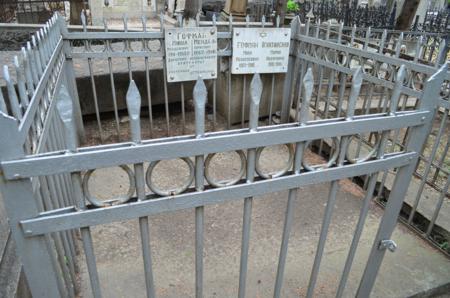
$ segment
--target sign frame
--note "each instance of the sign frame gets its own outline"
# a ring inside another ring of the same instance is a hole
[[[169,28],[165,29],[165,52],[166,78],[169,83],[174,82],[195,81],[200,77],[205,80],[217,78],[217,27],[179,27],[177,28]]]
[[[232,55],[232,66],[231,70],[232,74],[276,73],[287,73],[289,56],[291,31],[291,28],[276,28],[270,27],[268,28],[233,28]]]

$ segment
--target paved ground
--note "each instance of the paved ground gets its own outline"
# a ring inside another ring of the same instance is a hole
[[[156,291],[158,297],[193,297],[195,281],[194,254],[194,210],[188,210],[150,217],[150,232]],[[405,297],[447,283],[450,279],[450,260],[430,246],[399,223],[393,237],[400,248],[393,254],[387,254],[375,286],[372,297]],[[93,228],[94,243],[103,295],[107,297],[145,297],[145,286],[138,225],[136,220],[107,225]],[[237,296],[243,201],[205,207],[205,270],[204,275],[205,297],[233,297]],[[253,208],[247,296],[252,297],[268,297],[272,296],[287,197],[287,192],[279,192],[256,198]],[[329,183],[301,188],[297,198],[282,297],[296,297],[305,295],[320,230],[322,217],[327,198]],[[345,179],[342,183],[327,240],[325,252],[314,297],[332,297],[335,292],[358,217],[363,191]],[[373,203],[371,208],[345,293],[346,298],[354,296],[383,210]],[[98,172],[91,184],[93,192],[105,197],[125,192],[127,185],[123,172],[106,169]],[[183,171],[175,164],[166,164],[159,172],[161,185],[168,185],[181,176]],[[221,157],[222,168],[216,169],[217,177],[224,178],[237,170],[236,158],[226,155]],[[285,159],[285,148],[272,148],[264,158],[271,169]],[[88,277],[84,260],[80,256],[82,296],[91,297]],[[308,158],[316,162],[321,159],[308,152]]]

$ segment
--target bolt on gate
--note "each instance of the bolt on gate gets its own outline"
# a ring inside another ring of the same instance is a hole
[[[0,184],[12,232],[32,294],[36,297],[73,297],[78,293],[76,252],[83,252],[87,265],[93,297],[101,297],[101,288],[91,231],[91,227],[126,220],[137,220],[139,224],[147,297],[155,297],[155,285],[153,276],[148,217],[159,213],[187,209],[195,211],[195,295],[202,298],[204,286],[204,209],[213,204],[244,200],[238,296],[245,297],[253,203],[260,195],[282,190],[289,191],[278,261],[273,293],[274,297],[281,297],[293,214],[299,187],[326,182],[331,183],[329,194],[307,290],[307,297],[313,297],[340,180],[358,176],[366,176],[366,191],[358,221],[336,292],[337,298],[343,295],[376,185],[378,174],[395,169],[395,180],[356,295],[366,298],[371,291],[386,250],[394,251],[396,246],[390,238],[423,145],[430,129],[444,80],[448,78],[447,64],[437,70],[396,58],[368,52],[309,36],[309,25],[303,26],[296,18],[291,27],[290,53],[283,94],[267,93],[269,103],[278,98],[282,100],[282,124],[260,125],[259,119],[264,87],[260,74],[256,73],[251,78],[249,93],[248,116],[243,112],[242,123],[248,118],[248,127],[218,131],[205,130],[208,89],[202,77],[197,80],[193,89],[195,133],[151,139],[142,139],[141,118],[142,95],[133,79],[131,67],[126,102],[130,123],[131,138],[113,144],[82,146],[83,125],[73,67],[74,57],[86,59],[90,69],[95,104],[98,108],[92,67],[94,58],[106,59],[111,67],[113,58],[124,57],[130,65],[134,57],[144,57],[146,73],[149,73],[148,60],[157,57],[164,60],[164,26],[158,31],[145,31],[145,20],[143,32],[133,32],[69,33],[60,17],[55,15],[15,60],[17,90],[6,65],[4,71],[8,93],[6,99],[0,94],[0,133],[4,142],[0,145],[1,167]],[[89,178],[96,169],[119,166],[127,173],[130,185],[127,195],[101,201],[89,194]],[[154,169],[159,161],[181,158],[189,168],[189,176],[180,188],[166,190],[153,184]],[[219,182],[209,175],[209,163],[213,154],[236,150],[242,162],[238,178]],[[260,157],[263,149],[272,145],[286,145],[291,155],[285,168],[279,172],[267,173],[262,170]],[[312,142],[332,139],[332,151],[326,164],[312,165],[305,158],[305,152]],[[350,155],[349,150],[352,139],[360,135],[370,135],[374,149],[366,156]],[[223,63],[231,67],[233,22],[229,22],[227,31],[219,31],[218,38],[229,45],[218,51]],[[408,131],[400,150],[387,151],[391,136],[401,130]],[[369,72],[364,67],[368,62],[385,67],[385,75]],[[94,52],[89,44],[102,39],[108,47],[105,52]],[[376,101],[382,108],[376,111],[359,107],[367,100]],[[410,97],[415,101],[413,109],[404,110],[400,100]],[[165,74],[165,113],[169,135],[169,109]],[[113,42],[122,42],[127,46],[121,51],[112,51],[109,47]],[[137,51],[128,46],[135,40],[145,45]],[[310,106],[327,117],[310,117]],[[420,81],[407,81],[408,74],[419,74]],[[146,45],[158,41],[162,46],[152,51]],[[77,53],[74,43],[83,43],[83,52]],[[97,107],[96,115],[101,135],[100,114]],[[333,83],[338,77],[340,84],[336,90]],[[216,84],[213,78],[212,91],[216,92]],[[151,87],[147,76],[146,91]],[[252,24],[258,26],[268,25],[263,22]]]

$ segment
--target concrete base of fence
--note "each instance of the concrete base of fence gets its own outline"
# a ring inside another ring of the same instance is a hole
[[[227,119],[230,117],[231,124],[239,123],[242,119],[243,87],[244,89],[244,76],[246,77],[245,87],[246,89],[245,105],[244,109],[245,111],[244,120],[248,121],[248,115],[250,99],[250,83],[253,75],[234,75],[231,78],[231,104],[230,113],[228,113],[228,106],[229,102],[228,95],[228,71],[224,71],[219,73],[217,81],[217,105],[218,113],[222,115]],[[259,114],[261,118],[269,115],[269,106],[272,90],[272,75],[260,75],[263,83],[263,91],[261,100]],[[272,114],[281,109],[282,98],[284,79],[284,74],[274,74],[275,79],[273,97]]]

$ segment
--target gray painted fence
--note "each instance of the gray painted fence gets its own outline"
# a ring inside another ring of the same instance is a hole
[[[309,28],[300,26],[297,19],[293,22],[289,70],[284,79],[284,93],[269,92],[269,105],[277,98],[283,103],[281,114],[283,123],[262,125],[258,122],[265,87],[258,73],[252,76],[248,90],[243,91],[241,129],[230,129],[222,131],[205,131],[205,110],[208,90],[204,81],[199,79],[194,86],[195,134],[170,136],[170,109],[166,92],[165,110],[167,138],[142,139],[141,121],[151,121],[152,110],[148,119],[141,118],[142,95],[133,80],[133,71],[129,68],[130,84],[126,96],[126,104],[130,122],[130,138],[118,143],[85,147],[80,144],[84,137],[83,123],[74,76],[73,59],[86,59],[90,70],[95,104],[98,108],[91,59],[105,59],[110,63],[117,57],[127,58],[129,66],[135,57],[143,57],[148,74],[147,62],[151,59],[164,59],[163,25],[159,32],[137,32],[69,33],[60,18],[55,15],[16,60],[17,89],[10,78],[8,66],[4,70],[8,93],[6,98],[0,97],[0,132],[2,140],[9,140],[0,144],[1,168],[0,185],[13,236],[33,297],[74,297],[78,291],[76,277],[78,271],[77,252],[85,255],[93,297],[102,297],[90,227],[125,220],[139,220],[147,296],[154,297],[155,293],[147,216],[163,212],[187,209],[195,209],[195,297],[203,297],[203,248],[204,210],[209,205],[244,199],[244,206],[238,296],[245,297],[251,225],[252,203],[259,195],[289,189],[289,194],[274,287],[274,297],[280,297],[297,189],[305,185],[327,182],[331,185],[306,297],[313,297],[340,179],[367,176],[365,199],[337,290],[337,297],[341,297],[352,265],[379,174],[395,169],[395,179],[356,297],[367,297],[371,291],[386,250],[395,250],[395,244],[390,240],[409,184],[439,104],[449,102],[439,96],[444,80],[448,80],[447,64],[438,69],[376,53],[368,52],[309,36]],[[100,202],[90,195],[88,180],[95,169],[120,166],[128,175],[130,187],[127,195]],[[182,158],[188,165],[191,174],[182,188],[161,190],[151,183],[154,166],[162,160]],[[214,153],[240,151],[242,170],[237,180],[214,182],[208,175],[208,161]],[[285,145],[292,148],[288,164],[282,172],[265,173],[261,171],[260,151],[270,145]],[[304,153],[313,141],[320,140],[321,145],[329,137],[335,144],[328,163],[311,166],[304,158]],[[108,44],[119,41],[127,45],[136,40],[144,46],[139,50],[93,51],[91,43],[100,39],[108,49]],[[361,135],[372,136],[373,151],[365,157],[349,155],[351,141],[355,138],[363,142]],[[407,133],[399,150],[390,150],[392,137],[406,129]],[[229,22],[228,31],[221,31],[218,38],[230,45],[233,23]],[[230,61],[231,48],[226,46],[218,51],[224,65]],[[386,73],[368,72],[365,67],[368,63],[386,67]],[[378,97],[381,109],[366,109],[367,102]],[[97,108],[96,114],[98,133],[102,135],[101,115]],[[402,108],[409,97],[415,100],[409,110]],[[161,45],[154,51],[145,46],[154,41]],[[82,52],[74,51],[77,40],[82,42]],[[228,71],[229,100],[231,104],[231,75]],[[315,108],[315,119],[310,119],[310,106]],[[213,103],[217,86],[212,81]],[[374,95],[377,88],[382,88],[380,94]],[[146,183],[152,192],[145,192]],[[114,72],[110,69],[112,85]],[[151,162],[146,170],[144,162]],[[147,78],[147,91],[151,85]],[[265,26],[264,22],[252,25]]]

